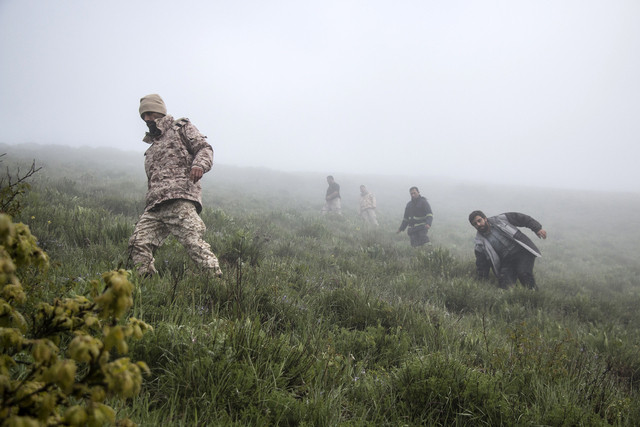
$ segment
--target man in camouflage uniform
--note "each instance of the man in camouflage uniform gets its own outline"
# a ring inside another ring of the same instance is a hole
[[[145,169],[148,179],[148,190],[146,196],[146,208],[136,225],[134,232],[129,241],[129,250],[130,256],[139,273],[148,276],[157,273],[154,264],[153,253],[171,233],[185,248],[193,260],[206,271],[210,272],[218,277],[222,276],[218,260],[208,243],[201,238],[207,228],[199,215],[202,209],[200,178],[213,167],[213,149],[196,127],[186,118],[175,120],[167,112],[165,104],[159,95],[151,94],[141,98],[139,112],[149,129],[142,141],[151,145],[145,153]]]
[[[377,227],[378,223],[376,213],[376,200],[374,195],[370,192],[367,189],[363,184],[360,187],[361,194],[360,199],[360,214],[366,223]]]

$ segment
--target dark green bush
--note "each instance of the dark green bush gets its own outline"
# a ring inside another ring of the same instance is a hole
[[[389,369],[400,364],[407,355],[410,347],[409,340],[406,334],[400,328],[390,331],[380,326],[375,327],[370,326],[362,330],[353,330],[339,329],[334,337],[336,351],[340,353],[350,355],[368,369]]]
[[[515,399],[510,395],[504,379],[498,375],[490,375],[470,368],[453,359],[439,353],[435,353],[411,359],[395,372],[392,378],[393,393],[396,397],[397,410],[412,423],[422,424],[450,425],[456,423],[498,425],[515,423]]]
[[[393,314],[393,309],[389,304],[382,300],[376,298],[368,292],[351,286],[346,286],[328,291],[321,296],[318,308],[324,311],[324,315],[330,323],[349,329],[354,329],[363,330],[368,327],[380,325],[386,328],[391,328],[397,326]]]

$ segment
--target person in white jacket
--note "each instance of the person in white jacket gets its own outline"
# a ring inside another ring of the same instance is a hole
[[[360,216],[364,219],[365,223],[372,225],[376,227],[379,225],[377,220],[376,211],[376,198],[372,193],[368,191],[365,185],[360,185]]]

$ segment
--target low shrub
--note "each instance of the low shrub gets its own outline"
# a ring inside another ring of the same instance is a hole
[[[499,425],[515,423],[515,415],[514,399],[505,385],[505,380],[499,375],[490,375],[470,368],[451,358],[447,357],[440,353],[427,354],[408,361],[393,374],[392,381],[393,393],[396,397],[396,408],[409,422],[447,425],[457,423]]]
[[[318,306],[318,310],[324,311],[324,316],[329,323],[349,329],[354,329],[363,330],[368,327],[380,325],[386,328],[392,328],[398,325],[394,319],[392,306],[384,301],[375,297],[366,291],[347,285],[329,291],[321,295]]]
[[[399,327],[390,331],[380,326],[370,326],[362,330],[349,330],[342,328],[336,331],[334,339],[335,347],[337,351],[343,354],[351,355],[356,361],[360,362],[368,369],[389,369],[400,364],[407,355],[410,347],[408,335]]]
[[[27,299],[18,276],[26,267],[48,268],[48,256],[37,245],[27,226],[12,223],[8,216],[0,215],[0,338],[0,416],[9,425],[63,424],[68,425],[101,425],[115,422],[115,411],[103,403],[108,396],[116,396],[123,399],[135,396],[140,391],[143,371],[149,371],[144,362],[133,363],[128,357],[111,358],[116,355],[125,355],[128,351],[127,338],[139,338],[152,327],[132,317],[125,325],[117,322],[131,308],[133,286],[127,279],[128,273],[122,270],[103,274],[104,288],[101,293],[98,281],[92,281],[94,291],[91,297],[56,298],[52,304],[40,301],[31,319],[27,320],[18,309]]]

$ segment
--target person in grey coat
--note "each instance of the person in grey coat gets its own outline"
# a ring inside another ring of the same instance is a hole
[[[469,222],[477,231],[475,242],[476,270],[478,279],[487,279],[489,275],[489,269],[493,270],[498,279],[499,286],[505,289],[515,284],[518,279],[522,285],[533,289],[537,289],[533,271],[535,259],[541,256],[540,251],[532,241],[516,227],[525,227],[531,229],[540,239],[546,239],[547,234],[539,222],[527,215],[516,212],[510,212],[487,218],[483,211],[475,210],[469,216]]]

